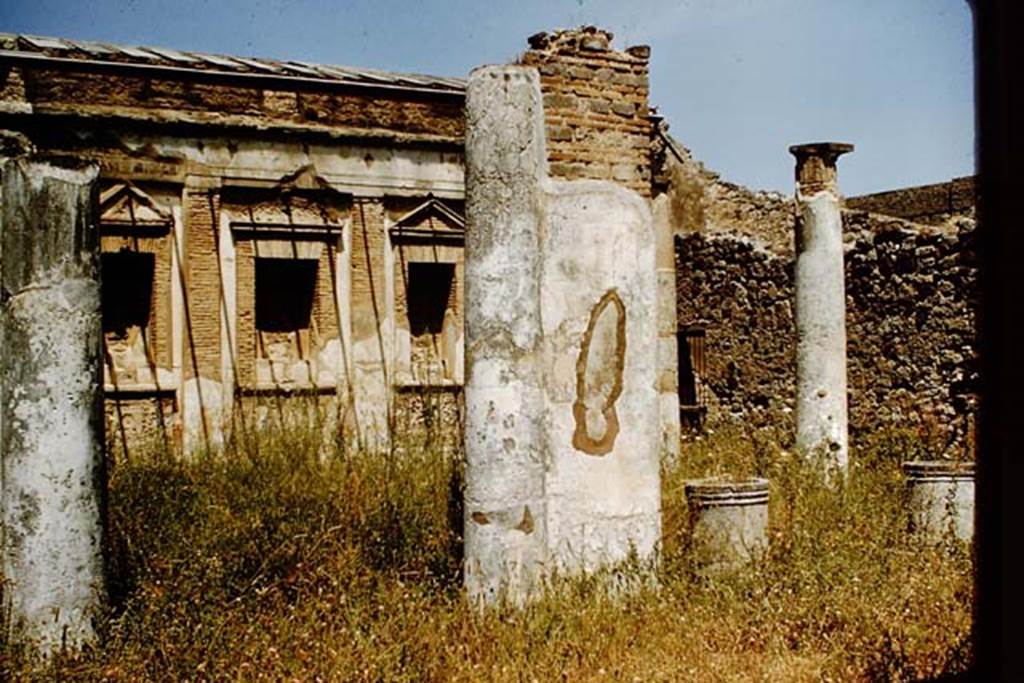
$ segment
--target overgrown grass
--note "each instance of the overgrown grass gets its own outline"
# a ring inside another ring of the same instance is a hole
[[[964,670],[970,659],[971,560],[965,547],[947,551],[917,547],[906,537],[897,440],[882,437],[854,453],[850,482],[834,490],[823,487],[804,463],[780,448],[771,432],[717,434],[685,446],[679,464],[664,471],[664,543],[659,589],[645,588],[625,599],[611,600],[590,580],[564,582],[523,612],[502,608],[478,614],[466,605],[459,585],[460,462],[453,456],[416,448],[394,458],[357,454],[318,455],[315,440],[290,436],[264,437],[256,452],[206,455],[185,463],[155,454],[119,464],[112,473],[111,508],[116,605],[103,626],[105,646],[56,658],[46,667],[34,668],[16,645],[0,643],[0,679],[119,680],[529,681],[828,680],[911,680]],[[730,577],[700,578],[685,550],[689,521],[682,492],[684,480],[719,473],[766,476],[771,480],[770,553],[762,564]]]

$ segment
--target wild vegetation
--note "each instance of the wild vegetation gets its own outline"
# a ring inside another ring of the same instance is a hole
[[[971,656],[972,564],[968,547],[923,548],[907,537],[899,462],[920,455],[921,441],[894,432],[856,446],[849,483],[834,490],[823,487],[805,463],[780,446],[774,433],[729,431],[686,443],[678,464],[664,467],[664,544],[658,584],[615,599],[602,591],[600,577],[556,582],[545,597],[521,611],[504,607],[479,613],[467,606],[460,591],[461,462],[457,455],[408,444],[392,457],[340,452],[325,455],[310,433],[263,434],[257,447],[204,454],[186,462],[161,453],[133,454],[112,466],[110,505],[114,609],[102,618],[103,646],[58,656],[46,665],[33,664],[20,644],[0,641],[0,680],[585,681],[912,680],[965,670]],[[770,551],[760,564],[730,576],[702,578],[686,548],[689,520],[683,494],[684,480],[719,473],[766,476],[771,480]]]

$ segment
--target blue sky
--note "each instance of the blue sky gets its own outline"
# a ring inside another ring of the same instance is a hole
[[[0,0],[0,30],[251,56],[274,57],[463,77],[475,65],[510,61],[526,48],[526,38],[534,32],[591,23],[612,30],[618,48],[644,43],[652,47],[651,101],[669,121],[673,135],[727,180],[756,188],[792,191],[792,160],[786,149],[796,142],[831,140],[855,143],[857,151],[840,161],[841,188],[848,195],[938,181],[974,172],[974,129],[971,15],[966,0],[523,0],[517,2],[379,0],[375,1],[145,0]]]

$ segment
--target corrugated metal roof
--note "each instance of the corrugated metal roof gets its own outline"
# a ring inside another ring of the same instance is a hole
[[[134,64],[221,73],[321,80],[332,83],[344,83],[457,93],[464,92],[465,83],[464,79],[416,74],[397,73],[361,68],[315,64],[294,60],[283,61],[258,58],[246,58],[152,47],[123,46],[89,41],[15,34],[0,33],[0,56],[27,53],[40,57],[101,61],[123,64]]]

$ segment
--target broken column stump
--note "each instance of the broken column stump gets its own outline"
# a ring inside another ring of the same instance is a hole
[[[907,506],[909,526],[912,535],[921,541],[939,544],[953,539],[970,544],[974,535],[975,486],[975,463],[971,461],[954,461],[933,460],[929,461],[912,461],[901,463],[906,484]]]
[[[94,214],[97,167],[74,169],[18,158],[3,165],[0,261],[2,308],[0,315],[0,451],[3,466],[0,493],[3,528],[3,611],[9,637],[29,640],[44,656],[65,646],[78,646],[95,638],[94,619],[106,602],[104,534],[106,477],[103,452],[99,243]]]
[[[690,515],[691,533],[691,548],[704,574],[714,574],[736,570],[758,559],[768,548],[767,530],[769,491],[769,481],[763,478],[752,478],[743,480],[705,479],[686,482],[684,488]]]
[[[796,449],[806,457],[822,457],[827,475],[845,475],[848,465],[848,435],[845,294],[842,232],[841,199],[838,192],[836,162],[839,156],[854,149],[850,144],[827,142],[792,146],[789,151],[796,157],[796,171],[798,214],[796,221],[795,300],[794,312],[797,337],[796,362]]]
[[[530,67],[501,66],[476,69],[467,85],[466,402],[465,584],[472,602],[525,601],[549,576],[591,573],[635,558],[644,567],[653,565],[660,542],[659,403],[657,388],[657,289],[654,235],[649,207],[637,193],[607,181],[556,181],[547,178],[542,106],[538,74]]]

